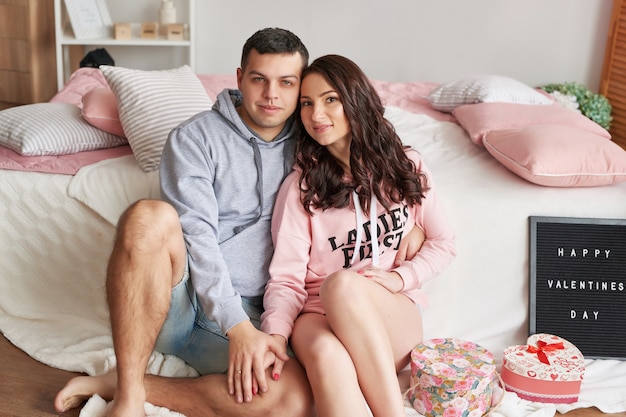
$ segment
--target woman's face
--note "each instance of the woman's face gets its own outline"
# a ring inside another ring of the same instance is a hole
[[[302,80],[300,95],[301,112],[300,114],[302,122],[307,132],[317,143],[328,148],[335,157],[346,156],[345,152],[349,152],[351,138],[350,131],[350,125],[344,111],[343,105],[338,94],[319,73],[311,73]]]

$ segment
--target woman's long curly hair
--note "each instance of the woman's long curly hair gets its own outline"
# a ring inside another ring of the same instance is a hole
[[[345,182],[343,169],[326,148],[318,144],[306,131],[299,116],[298,119],[299,132],[296,147],[296,164],[301,168],[300,187],[302,191],[301,199],[304,207],[311,214],[311,207],[324,210],[331,208],[343,208],[350,205],[352,191],[356,190],[364,212],[369,213],[372,190],[387,211],[393,203],[399,203],[404,200],[410,205],[419,204],[428,188],[425,174],[416,171],[415,165],[406,155],[404,146],[391,123],[384,116],[384,107],[379,96],[365,74],[353,61],[338,55],[327,55],[317,59],[303,71],[302,79],[313,73],[321,75],[338,94],[350,126],[351,141],[350,150],[350,167],[353,180],[349,183]]]

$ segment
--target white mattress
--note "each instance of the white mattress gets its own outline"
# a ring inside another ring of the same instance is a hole
[[[0,232],[3,237],[0,249],[0,330],[15,344],[40,361],[59,368],[97,375],[114,365],[104,289],[104,274],[118,216],[132,202],[139,198],[158,196],[158,176],[140,171],[131,156],[104,161],[81,169],[75,177],[0,170]],[[424,310],[425,338],[452,337],[474,341],[492,351],[500,362],[504,347],[525,342],[528,330],[528,219],[529,215],[579,217],[626,218],[626,182],[608,187],[561,189],[533,185],[510,173],[483,149],[473,145],[460,126],[389,107],[387,115],[405,142],[417,148],[432,171],[435,183],[457,234],[457,258],[443,274],[428,285],[431,307]],[[560,411],[594,404],[606,412],[626,411],[626,363],[615,361],[609,366],[590,363],[590,381],[594,381],[594,372],[603,372],[612,386],[601,388],[588,385],[580,403],[559,407]],[[501,409],[506,416],[529,415],[538,408],[553,416],[557,407],[522,403],[508,394]],[[156,355],[151,365],[151,372],[170,375],[185,375],[194,373],[175,360]],[[614,380],[606,374],[608,368],[614,372]]]

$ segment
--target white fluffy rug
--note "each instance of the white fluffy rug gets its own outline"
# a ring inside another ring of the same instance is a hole
[[[605,413],[618,413],[626,411],[626,361],[606,360],[587,360],[585,376],[581,389],[578,402],[570,404],[551,404],[532,402],[521,399],[515,394],[510,392],[505,392],[501,402],[490,416],[497,417],[554,417],[557,411],[563,414],[575,409],[582,408],[596,407]],[[197,374],[183,362],[174,357],[156,354],[152,357],[149,367],[150,373],[163,375],[180,376],[193,376]],[[106,409],[111,405],[95,394],[81,410],[80,417],[106,417]],[[147,417],[185,417],[181,414],[146,402],[145,411]],[[407,404],[407,417],[413,417],[422,416]],[[107,370],[115,364],[114,359],[110,358],[105,366]]]

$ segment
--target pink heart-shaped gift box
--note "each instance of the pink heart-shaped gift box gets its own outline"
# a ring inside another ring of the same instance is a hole
[[[572,403],[577,401],[585,370],[584,357],[577,347],[568,341],[558,336],[549,334],[536,334],[529,337],[526,345],[508,347],[504,352],[501,376],[507,390],[516,393],[520,398],[532,401],[548,403]]]

